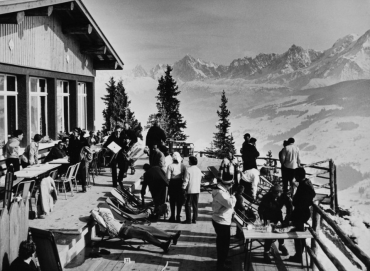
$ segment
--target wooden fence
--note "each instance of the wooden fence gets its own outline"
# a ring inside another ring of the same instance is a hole
[[[356,256],[363,264],[366,268],[366,270],[370,270],[370,260],[369,256],[360,249],[340,228],[317,204],[313,204],[312,226],[309,230],[313,236],[311,240],[311,248],[306,246],[307,251],[310,256],[313,269],[315,267],[320,271],[325,271],[326,269],[318,259],[317,254],[319,246],[322,250],[331,261],[334,265],[339,271],[344,271],[348,270],[342,265],[341,260],[337,256],[333,254],[320,237],[319,238],[323,219],[337,235],[342,242],[344,246]]]
[[[326,160],[317,162],[309,164],[301,164],[302,167],[311,169],[317,172],[313,173],[308,173],[306,174],[308,178],[314,177],[327,180],[327,182],[315,188],[328,188],[329,190],[328,198],[331,209],[337,214],[338,208],[337,179],[336,169],[336,165],[332,159],[328,159]],[[272,166],[266,166],[276,172],[281,169],[281,167],[279,159],[267,157],[258,157],[257,160],[263,160],[267,164]],[[200,158],[204,155],[212,155],[212,153],[203,152],[199,152]],[[235,157],[241,157],[241,155],[235,155]]]
[[[0,271],[6,271],[11,263],[18,255],[19,246],[21,241],[27,240],[28,234],[28,224],[29,208],[29,204],[28,200],[24,201],[22,200],[19,202],[14,202],[11,204],[9,209],[6,207],[1,210],[0,219]]]

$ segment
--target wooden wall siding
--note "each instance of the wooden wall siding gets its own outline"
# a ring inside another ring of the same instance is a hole
[[[86,56],[80,53],[79,43],[73,35],[66,35],[62,33],[62,27],[60,22],[57,17],[53,16],[47,17],[25,17],[25,19],[20,25],[0,24],[0,62],[17,65],[42,69],[89,76],[95,76],[95,71],[93,68],[93,61],[90,56]],[[12,50],[9,49],[9,43],[11,39],[14,45]],[[67,53],[69,57],[69,63],[66,59]],[[86,57],[88,63],[86,67]]]
[[[9,210],[6,208],[1,211],[0,220],[0,270],[7,270],[10,264],[18,255],[19,246],[21,241],[27,240],[28,234],[28,226],[29,222],[28,218],[29,214],[29,204],[28,199],[25,203],[22,199],[20,202],[13,202],[11,205]]]

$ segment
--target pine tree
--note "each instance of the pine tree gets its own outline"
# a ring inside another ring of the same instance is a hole
[[[158,121],[161,127],[165,132],[168,138],[171,138],[175,140],[185,140],[187,137],[182,130],[186,128],[186,121],[183,120],[183,117],[179,111],[180,101],[176,97],[181,93],[178,89],[177,82],[172,78],[171,74],[172,68],[168,65],[164,76],[161,77],[158,81],[158,86],[157,90],[159,91],[158,95],[156,96],[157,100],[157,104],[158,113],[154,115],[153,114],[149,116],[148,124],[154,121]]]
[[[112,116],[114,109],[115,105],[114,105],[116,90],[116,83],[113,77],[111,77],[109,81],[106,85],[107,86],[106,91],[107,89],[108,94],[101,98],[106,106],[106,107],[103,111],[103,115],[105,122],[103,125],[107,131],[111,131],[113,128],[111,124]]]
[[[235,153],[234,140],[232,135],[233,134],[229,135],[230,122],[228,118],[230,114],[230,112],[227,108],[228,99],[226,98],[225,91],[223,91],[221,97],[221,101],[220,110],[217,110],[217,114],[219,118],[219,122],[216,126],[218,132],[214,133],[214,138],[213,142],[214,150],[207,149],[206,152],[212,152],[212,156],[213,155],[218,158],[223,158],[228,152]]]
[[[131,102],[128,97],[127,93],[123,85],[122,78],[116,83],[112,77],[107,85],[108,94],[102,98],[107,106],[108,107],[102,111],[106,121],[103,125],[108,130],[112,130],[117,125],[123,125],[124,122],[128,122],[132,130],[136,132],[137,136],[142,138],[141,134],[142,130],[141,124],[136,118],[130,107]]]

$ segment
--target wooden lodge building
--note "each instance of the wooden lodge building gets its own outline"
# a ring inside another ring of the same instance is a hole
[[[59,131],[69,131],[75,127],[79,127],[83,129],[94,130],[95,111],[94,100],[96,70],[114,70],[123,68],[123,63],[86,8],[81,0],[20,0],[0,1],[0,147],[4,144],[15,129],[23,129],[24,135],[21,146],[26,147],[36,133],[55,139]]]

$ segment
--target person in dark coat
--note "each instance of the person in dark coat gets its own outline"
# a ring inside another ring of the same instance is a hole
[[[245,219],[245,210],[243,194],[244,192],[244,186],[242,185],[238,185],[235,192],[236,204],[234,208],[235,212],[242,218]],[[236,237],[239,238],[243,238],[243,232],[238,228],[240,227],[236,227]]]
[[[38,269],[32,259],[33,254],[36,252],[36,245],[32,242],[26,241],[22,241],[19,247],[18,257],[12,262],[10,266],[9,271],[37,271]]]
[[[45,163],[49,162],[53,160],[63,158],[67,156],[64,149],[65,145],[63,141],[59,141],[55,146],[53,146],[47,156],[45,157],[44,162]]]
[[[259,156],[259,152],[257,150],[255,145],[257,140],[255,138],[251,138],[248,144],[243,145],[243,151],[242,155],[243,163],[243,172],[252,168],[256,168],[257,170],[257,165],[256,160]]]
[[[295,227],[296,231],[304,231],[304,225],[309,219],[311,215],[310,207],[312,206],[316,193],[310,180],[306,179],[306,173],[304,168],[295,168],[295,179],[299,184],[296,192],[293,197],[293,203],[294,209],[291,216],[291,221]],[[302,254],[304,246],[303,245],[305,241],[304,239],[294,239],[296,253],[288,259],[291,261],[298,262],[302,262]]]
[[[165,203],[166,195],[167,188],[169,183],[167,179],[165,174],[161,168],[157,166],[151,166],[148,164],[144,164],[143,168],[145,172],[143,176],[143,180],[142,184],[141,195],[144,204],[144,197],[146,193],[146,188],[149,187],[150,192],[152,196],[155,208],[154,209],[153,219],[155,220],[159,219],[158,208]]]
[[[109,136],[107,140],[102,147],[106,148],[113,142],[114,142],[119,146],[121,147],[121,151],[120,149],[117,154],[114,154],[114,156],[111,161],[110,166],[111,166],[112,174],[113,187],[117,187],[117,181],[122,189],[123,189],[123,185],[122,181],[127,175],[128,163],[124,153],[127,147],[126,142],[122,140],[120,136],[122,131],[122,127],[117,125],[114,132]],[[118,179],[117,177],[117,163],[118,165],[119,170]]]
[[[146,146],[148,146],[149,150],[149,161],[152,161],[152,156],[154,155],[152,151],[154,146],[156,145],[159,147],[163,145],[167,138],[165,133],[163,129],[160,128],[158,123],[156,120],[153,125],[148,131],[146,138]]]
[[[125,154],[126,153],[131,150],[131,149],[135,143],[137,143],[138,140],[137,133],[131,129],[130,128],[129,124],[126,122],[125,124],[124,122],[124,127],[122,131],[120,136],[125,143],[126,143],[126,147],[124,150]],[[134,164],[134,160],[129,160],[125,159],[125,167],[124,165],[125,171],[125,176],[127,176],[127,171],[130,166],[131,170],[132,174],[136,173],[135,172]]]
[[[76,127],[73,131],[73,133],[70,137],[69,140],[68,151],[70,158],[70,164],[73,165],[79,162],[80,160],[81,144],[80,137],[81,139],[81,131],[80,129]]]
[[[240,149],[240,153],[243,154],[243,151],[247,144],[249,144],[250,139],[251,137],[249,133],[245,133],[247,134],[244,134],[244,140],[245,140],[242,145],[242,148]]]
[[[285,194],[283,194],[283,190],[280,185],[276,185],[271,188],[269,192],[264,195],[259,206],[258,211],[261,220],[264,220],[265,224],[269,220],[271,223],[276,224],[279,222],[286,226],[289,222],[289,220],[292,209],[292,203],[289,197]],[[264,258],[266,262],[270,262],[269,252],[272,244],[272,240],[266,239],[264,245]],[[279,239],[279,249],[282,253],[282,255],[287,256],[288,252],[284,244],[284,239]],[[286,209],[286,216],[284,220],[283,219],[282,209],[285,205]]]

